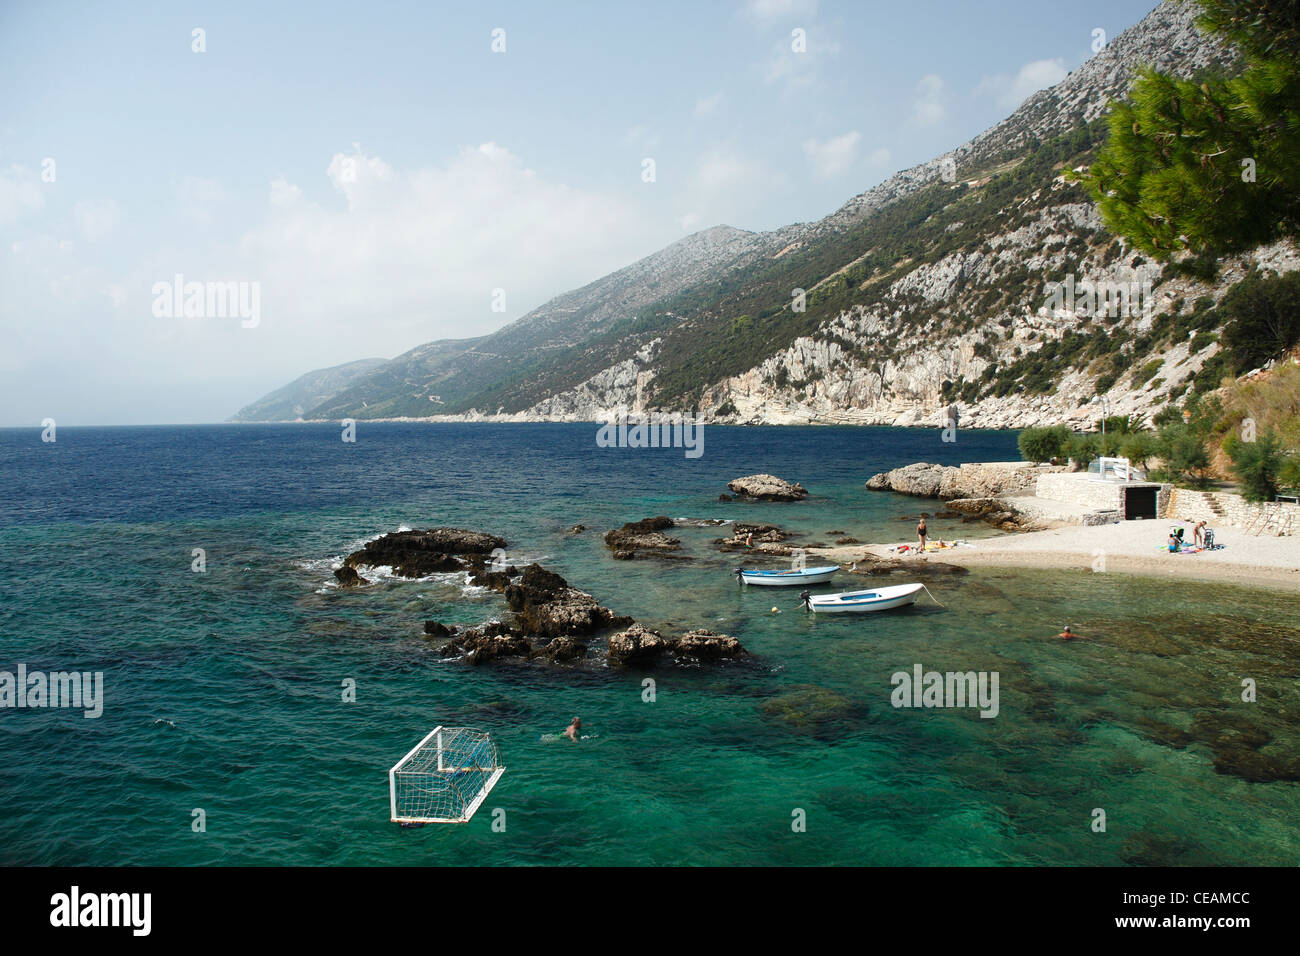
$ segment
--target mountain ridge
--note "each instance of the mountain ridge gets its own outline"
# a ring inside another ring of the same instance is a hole
[[[1103,136],[1098,120],[1144,65],[1185,76],[1234,65],[1238,55],[1194,27],[1194,4],[1169,0],[1054,86],[1034,94],[1003,120],[958,147],[857,194],[823,219],[756,233],[721,225],[692,234],[620,270],[558,296],[490,336],[421,346],[368,373],[306,413],[313,420],[345,417],[447,420],[600,420],[614,407],[692,409],[708,420],[780,423],[830,421],[890,424],[938,423],[949,405],[957,405],[966,422],[1006,427],[1079,417],[1079,397],[1110,375],[1105,349],[1129,350],[1129,364],[1177,352],[1181,343],[1143,338],[1173,303],[1222,295],[1222,283],[1197,286],[1133,256],[1103,228],[1090,199],[1061,173],[1087,163]],[[1042,314],[1043,288],[1075,275],[1100,281],[1149,283],[1159,290],[1154,315],[1123,317],[1111,327],[1081,332],[1075,317]],[[1145,414],[1167,400],[1214,355],[1213,343],[1180,359],[1184,374],[1161,376],[1162,392],[1118,374],[1100,392]],[[1059,402],[1042,399],[1043,364],[1067,335],[1089,338],[1086,368],[1063,356]],[[1284,246],[1261,253],[1276,269],[1296,268],[1294,250]],[[1224,269],[1228,277],[1240,275],[1246,260],[1235,260]],[[441,344],[433,362],[420,351]]]

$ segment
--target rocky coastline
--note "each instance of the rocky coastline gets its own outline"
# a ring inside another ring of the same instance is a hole
[[[1017,499],[1033,496],[1039,475],[1069,470],[1063,465],[1037,465],[1025,462],[975,463],[952,466],[918,462],[872,476],[865,484],[869,490],[891,491],[916,497],[943,500],[948,512],[962,515],[969,520],[981,520],[1003,531],[1041,530],[1045,525],[1042,517],[1020,506]]]
[[[435,528],[418,531],[401,531],[383,535],[348,555],[335,575],[341,587],[356,588],[369,582],[356,569],[387,566],[399,577],[420,578],[432,573],[467,571],[470,583],[502,593],[511,612],[508,620],[492,620],[467,629],[430,620],[423,624],[424,636],[437,642],[440,656],[464,658],[476,666],[502,660],[569,662],[585,659],[602,636],[607,637],[603,651],[608,662],[617,666],[643,666],[662,663],[692,664],[741,657],[748,653],[736,637],[696,628],[677,635],[665,635],[601,605],[591,594],[569,584],[562,576],[535,563],[521,569],[503,562],[506,540],[495,535],[455,528]],[[678,542],[661,533],[664,518],[635,523],[639,527],[614,540],[673,550]]]

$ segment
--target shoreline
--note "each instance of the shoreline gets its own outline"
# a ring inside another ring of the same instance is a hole
[[[974,539],[970,546],[927,552],[926,556],[900,555],[890,549],[898,545],[874,544],[808,549],[811,554],[844,564],[870,557],[902,561],[936,563],[969,567],[1037,568],[1184,580],[1199,580],[1300,593],[1300,537],[1254,537],[1228,525],[1214,528],[1217,543],[1224,547],[1208,552],[1170,554],[1159,547],[1170,524],[1187,524],[1179,521],[1133,521],[1097,526],[1064,525],[1044,530]],[[1094,571],[1094,562],[1103,561],[1103,570]]]

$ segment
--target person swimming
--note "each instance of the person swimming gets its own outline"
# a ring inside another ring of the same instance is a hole
[[[570,724],[563,733],[563,736],[575,742],[579,740],[579,735],[582,728],[582,723],[580,717],[575,716]]]
[[[1071,625],[1067,624],[1062,632],[1057,636],[1064,640],[1070,640],[1075,638],[1078,636],[1072,630]]]

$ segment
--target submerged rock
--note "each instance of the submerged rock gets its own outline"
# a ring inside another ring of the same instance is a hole
[[[445,637],[457,634],[458,628],[454,626],[450,627],[434,620],[424,621],[423,628],[425,635],[432,637]]]
[[[799,483],[791,483],[776,476],[764,473],[746,476],[735,479],[728,483],[728,489],[739,496],[756,500],[771,501],[797,501],[807,497],[808,493]]]
[[[759,708],[761,714],[766,718],[800,730],[816,730],[825,729],[827,725],[846,719],[854,712],[854,705],[842,694],[824,687],[810,684],[799,684],[763,702]]]

